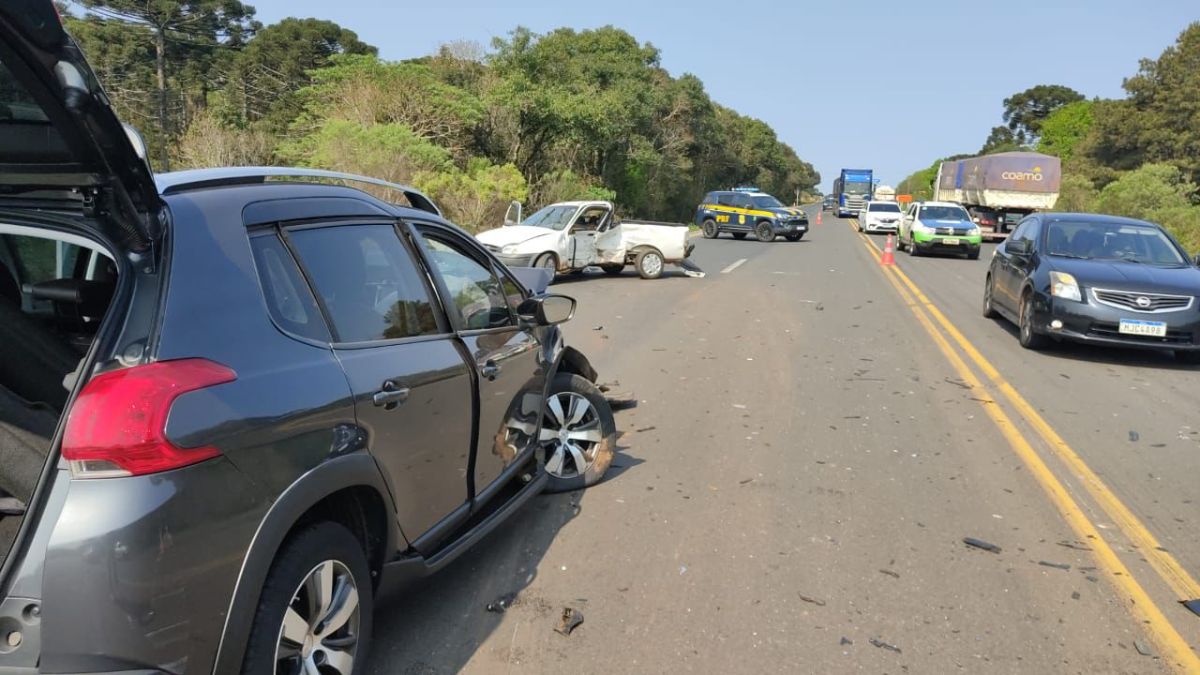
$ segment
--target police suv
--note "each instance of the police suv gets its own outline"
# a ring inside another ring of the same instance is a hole
[[[769,242],[782,235],[789,241],[799,241],[809,228],[808,217],[801,208],[786,206],[774,197],[755,188],[736,188],[731,190],[710,192],[706,195],[702,204],[698,206],[695,218],[696,225],[700,227],[705,238],[714,239],[724,232],[729,232],[737,239],[743,239],[752,232],[759,241]]]

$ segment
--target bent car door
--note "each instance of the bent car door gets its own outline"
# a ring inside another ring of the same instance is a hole
[[[476,502],[483,503],[509,478],[507,470],[518,468],[516,461],[536,444],[546,375],[545,365],[540,362],[540,343],[532,331],[521,326],[515,310],[525,297],[525,291],[507,273],[492,264],[490,258],[470,241],[447,228],[421,223],[415,227],[423,252],[429,262],[456,333],[472,359],[477,383],[479,419],[470,477]]]
[[[572,242],[572,268],[581,269],[590,265],[596,264],[597,248],[597,238],[601,228],[609,217],[610,211],[607,207],[599,206],[591,206],[582,210],[573,223],[570,234]]]
[[[411,542],[435,528],[441,532],[466,515],[473,404],[470,368],[418,265],[390,222],[290,229],[286,238],[302,263],[334,332],[334,350],[346,373],[354,396],[357,421],[367,432],[369,446],[391,487],[397,507],[397,520]]]

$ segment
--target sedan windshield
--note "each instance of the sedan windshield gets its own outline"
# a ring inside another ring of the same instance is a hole
[[[960,207],[950,206],[927,206],[921,208],[919,219],[923,221],[928,220],[939,220],[970,221],[971,219],[965,210]]]
[[[760,209],[767,208],[778,208],[783,207],[782,203],[774,197],[769,195],[761,195],[759,196],[753,196],[751,199],[753,206]]]
[[[868,207],[868,211],[873,212],[886,212],[899,213],[900,209],[898,205],[894,203],[871,203]]]
[[[543,208],[522,221],[522,225],[541,227],[554,230],[562,230],[566,228],[577,209],[575,206],[556,205]]]
[[[1170,239],[1158,227],[1121,223],[1054,221],[1049,224],[1046,242],[1049,255],[1087,259],[1120,260],[1136,263],[1164,266],[1181,266],[1186,264],[1186,259]]]

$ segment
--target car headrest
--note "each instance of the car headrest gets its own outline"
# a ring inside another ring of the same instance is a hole
[[[39,283],[32,285],[31,293],[34,299],[45,300],[75,307],[79,315],[91,318],[102,318],[107,309],[115,289],[115,282],[72,279],[58,279]]]

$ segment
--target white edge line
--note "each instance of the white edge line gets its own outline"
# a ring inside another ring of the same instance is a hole
[[[736,261],[720,271],[723,274],[727,274],[735,270],[739,267],[746,262],[747,259],[743,258]]]

